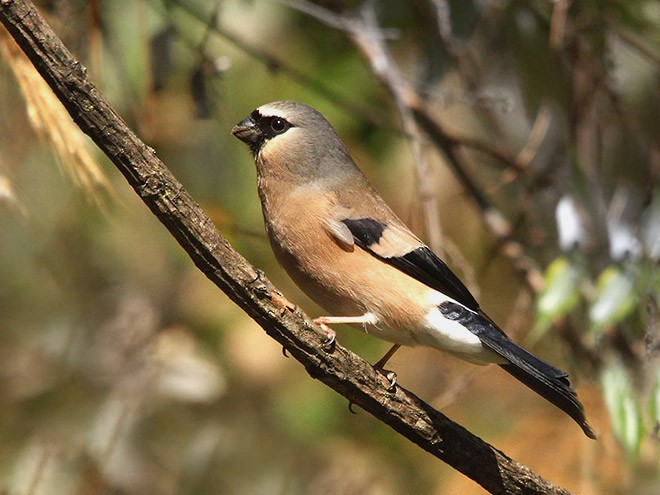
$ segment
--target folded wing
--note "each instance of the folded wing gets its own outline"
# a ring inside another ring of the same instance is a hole
[[[567,373],[543,361],[511,341],[497,325],[480,309],[478,304],[467,288],[440,258],[404,227],[386,223],[370,218],[346,218],[339,222],[336,236],[346,242],[347,234],[345,226],[352,235],[354,244],[419,281],[454,300],[443,302],[438,308],[445,318],[457,322],[477,336],[483,345],[506,360],[507,364],[500,365],[503,369],[573,418],[589,438],[597,438],[586,421],[583,408],[569,382]]]

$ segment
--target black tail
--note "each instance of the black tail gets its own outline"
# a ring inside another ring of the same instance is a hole
[[[566,373],[551,366],[532,355],[520,347],[520,358],[510,364],[500,365],[503,369],[573,418],[589,438],[596,439],[596,435],[586,421],[582,405],[579,401],[575,392],[571,387]],[[545,372],[549,368],[557,372],[552,374]]]
[[[589,438],[595,439],[596,435],[586,421],[582,404],[578,400],[576,393],[570,386],[568,374],[538,358],[513,342],[483,313],[475,313],[458,304],[446,302],[438,307],[445,317],[456,321],[478,336],[483,345],[505,359],[509,363],[500,365],[503,369],[573,418]]]

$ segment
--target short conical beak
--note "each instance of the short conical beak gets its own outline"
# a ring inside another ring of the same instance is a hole
[[[255,122],[250,115],[248,117],[236,124],[232,130],[232,134],[239,139],[247,144],[251,144],[256,142],[260,139],[261,133]]]

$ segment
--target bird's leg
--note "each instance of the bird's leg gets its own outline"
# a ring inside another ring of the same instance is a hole
[[[384,366],[395,353],[401,346],[400,344],[394,344],[378,362],[374,364],[374,368],[378,370],[384,370]]]
[[[374,316],[370,313],[365,313],[364,315],[358,316],[324,316],[318,317],[313,320],[317,325],[326,324],[373,324],[375,321]]]
[[[324,323],[319,321],[318,322],[318,318],[313,320],[314,323],[318,325],[326,336],[326,341],[322,344],[326,347],[331,347],[336,341],[336,331],[331,328]]]
[[[369,313],[365,313],[364,315],[358,316],[324,316],[318,317],[313,320],[314,323],[320,326],[323,331],[327,336],[326,346],[332,345],[336,339],[336,332],[327,325],[333,324],[361,324],[363,325],[375,323],[375,318],[373,314]]]
[[[373,365],[374,369],[385,376],[390,382],[388,390],[393,391],[396,385],[397,379],[397,374],[393,371],[384,369],[384,366],[395,353],[401,346],[400,344],[394,344],[385,354],[378,362]]]
[[[385,377],[390,383],[387,390],[393,392],[395,388],[397,381],[397,376],[396,372],[389,370],[385,370],[384,367],[389,360],[401,346],[400,344],[394,344],[378,362],[373,365],[374,369],[379,373],[385,376]],[[349,405],[348,408],[351,413],[356,414],[353,408],[353,403],[349,401]]]

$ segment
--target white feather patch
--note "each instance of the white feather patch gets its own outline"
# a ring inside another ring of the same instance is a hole
[[[434,347],[449,351],[463,353],[478,353],[482,351],[483,347],[479,338],[469,330],[458,322],[446,318],[438,308],[433,308],[428,313],[426,317],[426,323],[435,331],[428,335],[434,340]]]
[[[502,363],[502,359],[482,344],[478,336],[457,321],[446,318],[438,308],[442,302],[450,301],[456,304],[461,304],[439,292],[433,292],[430,297],[434,307],[426,314],[427,326],[423,344],[453,354],[467,361],[477,364]]]

